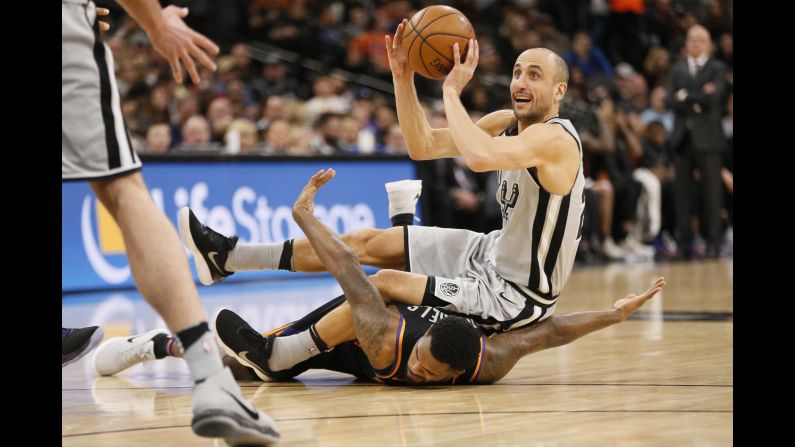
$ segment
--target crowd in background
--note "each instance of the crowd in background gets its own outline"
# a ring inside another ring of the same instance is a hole
[[[588,204],[578,261],[585,263],[732,256],[733,48],[732,1],[720,0],[474,0],[450,2],[350,0],[200,0],[169,2],[191,7],[186,22],[221,45],[217,72],[201,71],[202,84],[174,84],[167,62],[155,55],[143,31],[111,4],[111,30],[104,35],[114,54],[123,111],[136,151],[148,154],[211,153],[274,156],[310,156],[407,154],[391,95],[379,87],[392,81],[383,40],[403,20],[429,4],[448,4],[460,10],[473,22],[480,48],[480,60],[474,77],[461,96],[473,119],[498,109],[511,107],[509,89],[511,68],[518,54],[527,48],[548,47],[563,56],[570,68],[569,87],[559,114],[572,120],[582,140]],[[424,183],[422,209],[424,224],[488,231],[501,226],[494,173],[473,173],[461,160],[449,159],[416,163]],[[417,88],[432,127],[447,126],[441,98],[441,83],[416,76]],[[720,64],[687,60],[688,31],[696,24],[705,28],[709,59]],[[698,94],[711,99],[702,101],[692,91],[707,66],[710,78],[698,85]]]

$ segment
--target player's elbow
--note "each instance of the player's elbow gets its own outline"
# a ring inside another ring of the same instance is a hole
[[[415,144],[411,144],[407,146],[407,151],[410,158],[417,161],[427,160],[431,159],[429,152],[426,147],[419,145]]]

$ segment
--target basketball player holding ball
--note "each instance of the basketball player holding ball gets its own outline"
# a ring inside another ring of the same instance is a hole
[[[424,160],[463,156],[469,168],[476,172],[499,171],[497,199],[502,209],[503,227],[486,235],[458,229],[405,226],[405,272],[390,272],[386,295],[395,301],[441,307],[450,312],[468,315],[487,330],[505,331],[541,321],[553,314],[556,300],[571,272],[580,238],[585,204],[581,144],[578,134],[569,120],[558,117],[559,104],[567,90],[568,68],[561,56],[546,48],[528,49],[519,55],[513,68],[510,93],[514,108],[492,112],[474,123],[460,101],[460,94],[473,75],[479,58],[477,40],[462,42],[458,32],[435,26],[447,17],[467,19],[451,7],[433,6],[400,23],[393,38],[385,37],[394,86],[399,123],[412,160]],[[413,82],[414,73],[428,72],[428,51],[413,51],[421,38],[425,47],[432,45],[436,56],[451,52],[453,65],[444,79],[443,98],[449,128],[433,129],[425,118]]]
[[[486,235],[465,230],[405,225],[384,229],[362,229],[340,236],[362,263],[382,268],[369,278],[387,302],[438,307],[448,314],[468,316],[488,333],[502,332],[541,322],[553,314],[558,296],[571,272],[581,234],[584,206],[584,184],[581,141],[569,120],[558,117],[559,104],[567,90],[568,68],[559,55],[545,48],[528,49],[520,54],[513,68],[510,92],[514,109],[496,110],[473,123],[458,97],[478,64],[478,45],[475,39],[461,41],[469,22],[460,12],[446,6],[432,6],[399,24],[394,37],[384,36],[394,83],[399,123],[412,159],[423,160],[462,156],[473,171],[499,171],[497,199],[502,209],[503,227]],[[237,237],[226,237],[199,223],[188,209],[183,210],[182,236],[193,253],[197,269],[207,271],[205,284],[211,284],[239,271],[258,269],[280,269],[305,272],[325,271],[324,265],[305,238],[272,244],[238,244]],[[413,80],[416,71],[434,76],[432,59],[449,51],[452,64],[444,79],[443,94],[449,128],[432,129],[419,103]],[[290,348],[291,338],[302,336],[298,334],[278,338],[269,360],[271,371],[278,371],[283,364],[306,360],[322,350]],[[334,330],[343,317],[335,308],[317,323]],[[461,24],[457,31],[449,29],[450,23]],[[418,193],[409,204],[413,211]],[[394,204],[390,193],[390,214]],[[460,52],[466,46],[465,58]]]

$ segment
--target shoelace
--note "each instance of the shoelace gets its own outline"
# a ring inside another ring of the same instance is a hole
[[[132,346],[121,352],[122,359],[126,365],[132,362],[138,363],[139,360],[145,364],[155,358],[153,348],[153,342],[150,340],[142,344]]]

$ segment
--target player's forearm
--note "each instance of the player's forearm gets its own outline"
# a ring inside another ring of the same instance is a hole
[[[293,214],[294,219],[299,226],[304,232],[314,251],[328,272],[337,278],[343,274],[348,268],[360,269],[360,265],[357,257],[353,250],[338,237],[333,231],[320,221],[310,212],[302,208],[300,209],[294,209]]]
[[[616,310],[608,310],[604,311],[590,311],[550,317],[546,323],[549,331],[546,348],[558,347],[570,343],[583,336],[593,332],[621,322],[622,320],[620,316]]]
[[[396,107],[399,123],[411,159],[424,159],[433,143],[432,129],[418,99],[412,75],[408,77],[394,78],[394,83],[396,102]]]
[[[451,135],[456,146],[466,160],[468,164],[473,170],[477,170],[477,165],[487,162],[490,154],[489,148],[493,142],[493,138],[473,122],[462,104],[458,93],[452,88],[446,88],[443,93],[444,105]]]
[[[159,3],[155,0],[116,0],[125,10],[141,27],[150,37],[159,32],[165,25],[165,21],[162,14],[162,9]]]

